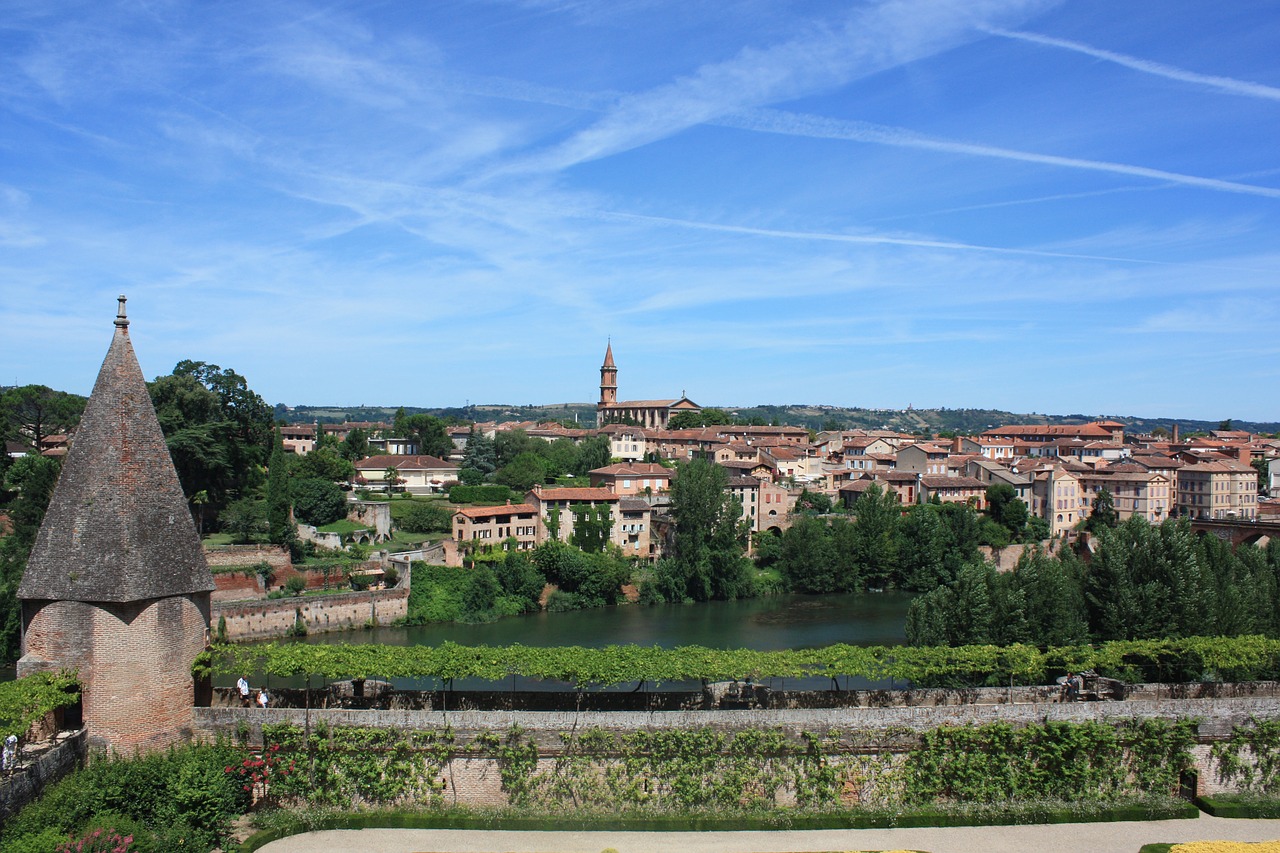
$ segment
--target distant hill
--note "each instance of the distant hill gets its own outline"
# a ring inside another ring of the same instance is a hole
[[[1130,432],[1149,432],[1158,427],[1168,429],[1176,422],[1183,433],[1206,431],[1219,428],[1220,420],[1175,419],[1095,414],[1021,414],[989,409],[873,409],[794,404],[741,407],[721,406],[739,419],[758,423],[799,426],[814,430],[833,429],[888,429],[909,433],[931,433],[949,432],[973,434],[998,426],[1014,424],[1074,424],[1106,419],[1124,423]],[[498,422],[552,420],[576,422],[585,427],[595,426],[596,408],[594,403],[566,403],[547,405],[520,405],[494,404],[444,408],[404,407],[407,414],[423,413],[464,421],[493,421]],[[346,421],[392,422],[397,411],[396,407],[278,406],[275,416],[288,423],[338,423]],[[1232,428],[1267,434],[1280,433],[1280,422],[1255,422],[1232,420]]]

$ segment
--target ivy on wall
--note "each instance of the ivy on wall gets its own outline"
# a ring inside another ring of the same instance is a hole
[[[1280,792],[1280,720],[1252,719],[1248,725],[1234,727],[1230,738],[1213,745],[1211,755],[1217,762],[1218,775],[1221,781],[1236,784],[1243,792],[1273,794]]]
[[[278,744],[299,769],[279,785],[276,793],[323,805],[415,803],[432,807],[444,806],[450,758],[488,756],[497,762],[501,787],[511,806],[537,813],[556,813],[568,808],[590,812],[762,812],[782,807],[821,812],[854,808],[893,808],[961,803],[1013,803],[1051,800],[1113,802],[1172,795],[1190,761],[1196,721],[1127,720],[1114,723],[1048,723],[1017,728],[1004,723],[939,729],[918,734],[833,731],[792,736],[779,729],[747,729],[731,732],[708,728],[615,732],[594,728],[561,734],[555,757],[540,761],[537,744],[521,728],[482,733],[464,744],[450,729],[406,731],[391,728],[317,727],[309,735],[292,724],[263,726],[264,743]],[[881,742],[881,749],[870,748],[869,737]]]

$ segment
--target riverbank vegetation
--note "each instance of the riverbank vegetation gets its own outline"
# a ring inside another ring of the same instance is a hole
[[[907,621],[908,642],[918,645],[938,645],[1034,643],[1063,644],[1151,638],[1256,635],[1280,638],[1280,543],[1273,540],[1264,548],[1246,544],[1233,548],[1213,536],[1196,536],[1186,521],[1170,519],[1156,526],[1136,517],[1117,526],[1098,529],[1088,564],[1067,548],[1050,555],[1037,550],[1025,553],[1012,572],[1000,573],[986,562],[969,562],[913,602]]]

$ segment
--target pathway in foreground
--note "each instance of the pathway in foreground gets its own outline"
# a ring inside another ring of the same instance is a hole
[[[941,853],[1136,853],[1145,843],[1205,840],[1280,841],[1280,820],[1224,819],[1203,815],[1196,819],[1144,822],[1122,822],[1028,826],[750,832],[517,832],[473,830],[417,830],[389,829],[315,832],[280,840],[260,848],[261,853],[547,853],[599,853],[607,847],[623,853],[803,853],[818,851],[907,849]]]

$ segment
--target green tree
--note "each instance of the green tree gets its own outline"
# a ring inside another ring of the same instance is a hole
[[[493,477],[494,482],[507,486],[515,491],[527,491],[537,484],[545,482],[547,475],[546,463],[541,456],[531,451],[527,451],[520,454],[496,472]]]
[[[339,454],[345,459],[350,462],[360,461],[369,455],[369,446],[368,433],[360,428],[352,428],[342,442],[339,448]]]
[[[781,553],[778,560],[779,570],[786,582],[788,589],[803,593],[828,593],[846,590],[844,579],[839,575],[831,529],[824,521],[808,516],[800,516],[781,536]]]
[[[679,466],[671,490],[671,512],[677,526],[672,557],[660,562],[655,572],[655,580],[662,598],[674,601],[688,599],[697,601],[734,599],[751,595],[752,583],[748,563],[742,556],[745,531],[739,530],[741,507],[726,491],[727,474],[724,468],[704,460],[693,460]]]
[[[494,573],[501,587],[503,594],[520,602],[522,612],[533,612],[540,609],[540,599],[546,583],[546,578],[526,553],[512,550],[508,552],[503,561],[494,567]]]
[[[875,588],[885,588],[898,570],[898,530],[901,520],[901,508],[893,491],[886,491],[874,484],[857,499],[852,508],[855,517],[849,544],[852,561],[867,586]]]
[[[242,544],[253,542],[259,534],[266,530],[266,515],[264,502],[254,498],[240,498],[230,503],[220,514],[219,518],[225,530],[233,534],[237,541]]]
[[[8,503],[7,511],[13,528],[12,535],[0,537],[0,661],[14,661],[20,652],[21,624],[21,609],[17,594],[26,563],[35,541],[60,471],[60,459],[29,454],[18,459],[6,470],[3,487],[16,495]]]
[[[936,508],[929,505],[915,505],[910,508],[902,520],[899,529],[898,554],[898,571],[893,583],[900,588],[915,592],[926,592],[941,586],[948,585],[955,580],[955,576],[945,558],[947,551],[947,531]]]
[[[11,388],[0,394],[0,439],[12,440],[37,453],[42,449],[42,441],[52,435],[66,434],[78,424],[87,401],[84,397],[55,390],[43,385],[28,385]]]
[[[990,519],[1005,528],[1011,541],[1020,541],[1023,537],[1028,518],[1028,512],[1026,504],[1016,496],[1016,492],[1011,485],[1000,483],[989,485],[986,491],[987,514]]]
[[[349,481],[355,477],[356,471],[354,464],[342,456],[340,444],[330,435],[324,442],[318,444],[311,452],[299,457],[294,464],[294,477],[301,479],[315,478],[337,483]]]
[[[495,434],[494,443],[497,462],[499,468],[507,466],[522,454],[530,453],[540,457],[540,446],[545,446],[547,442],[531,437],[523,429],[500,430]]]
[[[473,428],[466,442],[465,453],[461,468],[478,470],[483,476],[493,473],[497,467],[497,458],[494,442],[482,433],[477,431]]]
[[[159,377],[147,386],[187,500],[202,490],[207,494],[207,502],[198,511],[218,514],[232,498],[252,495],[262,486],[265,464],[271,451],[274,429],[273,410],[255,393],[249,389],[244,378],[231,370],[185,359],[177,363],[171,376]]]
[[[1090,514],[1085,523],[1085,528],[1091,532],[1097,532],[1104,528],[1115,528],[1119,522],[1118,512],[1115,510],[1113,497],[1107,488],[1101,488],[1092,502]]]
[[[283,448],[280,431],[276,429],[272,453],[269,461],[266,494],[266,509],[269,539],[274,544],[285,546],[293,550],[297,544],[297,531],[291,515],[290,486],[290,468],[293,454],[286,454]]]
[[[795,507],[797,511],[810,512],[818,514],[825,514],[833,511],[833,502],[829,496],[821,492],[810,492],[806,487],[801,493],[796,502]]]
[[[585,439],[578,445],[578,457],[573,472],[576,476],[584,476],[593,469],[609,466],[611,459],[611,446],[609,436],[605,434]]]
[[[329,524],[346,517],[346,499],[342,490],[333,482],[317,478],[296,479],[292,485],[292,495],[295,514],[299,521],[317,527]]]
[[[398,436],[412,439],[417,448],[417,453],[447,459],[454,449],[453,441],[448,435],[446,422],[433,416],[425,414],[404,415],[402,409],[397,412],[394,424],[394,432]]]

